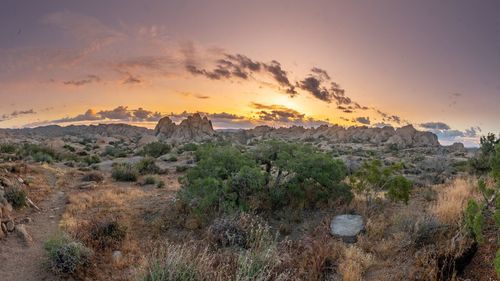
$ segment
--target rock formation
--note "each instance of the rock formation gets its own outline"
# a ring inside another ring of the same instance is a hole
[[[417,131],[414,127],[410,125],[395,129],[389,126],[381,128],[355,127],[346,128],[336,125],[331,126],[323,125],[316,128],[306,128],[298,126],[275,128],[267,126],[259,126],[249,130],[241,131],[232,134],[244,134],[243,139],[251,140],[252,139],[261,139],[272,138],[296,140],[323,139],[336,143],[362,143],[378,145],[393,145],[398,148],[421,147],[438,147],[439,143],[436,135],[430,132],[425,132]],[[238,136],[237,139],[242,139],[242,136]]]
[[[202,117],[197,113],[183,120],[178,126],[168,117],[160,119],[154,131],[156,136],[167,141],[172,142],[177,142],[200,141],[211,139],[215,136],[215,132],[213,128],[210,120],[206,117]]]

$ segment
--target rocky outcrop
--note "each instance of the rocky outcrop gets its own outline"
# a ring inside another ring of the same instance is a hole
[[[298,126],[275,128],[267,126],[259,126],[249,130],[233,133],[236,134],[243,134],[245,139],[249,140],[254,139],[262,139],[273,138],[295,140],[324,139],[334,143],[363,143],[377,145],[392,145],[398,148],[421,147],[438,147],[439,143],[436,135],[430,132],[425,132],[417,131],[414,127],[410,125],[395,129],[389,126],[381,128],[357,127],[352,127],[346,128],[336,125],[331,126],[323,125],[316,128],[306,128]],[[242,135],[237,137],[241,139]]]
[[[215,132],[213,128],[210,120],[206,117],[202,117],[197,113],[183,120],[179,125],[175,124],[169,117],[165,117],[160,119],[154,131],[157,137],[166,141],[179,143],[193,141],[201,141],[210,139],[215,136]]]

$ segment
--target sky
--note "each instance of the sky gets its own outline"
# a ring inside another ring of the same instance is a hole
[[[124,1],[2,0],[0,7],[0,128],[17,128],[57,124],[128,123],[152,128],[163,115],[178,120],[196,111],[212,118],[215,128],[250,128],[257,125],[284,126],[298,125],[310,127],[326,124],[379,127],[387,125],[398,127],[411,124],[418,129],[435,132],[443,145],[459,141],[469,146],[475,145],[480,135],[500,132],[500,30],[500,1],[433,1],[359,0],[331,1],[260,0],[194,1]]]

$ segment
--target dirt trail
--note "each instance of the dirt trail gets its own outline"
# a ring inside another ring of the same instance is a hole
[[[51,194],[43,201],[39,205],[41,211],[39,212],[32,210],[25,212],[25,216],[31,217],[32,222],[26,224],[26,228],[33,238],[33,242],[31,246],[26,246],[22,240],[13,233],[9,235],[6,239],[0,241],[0,280],[5,281],[16,281],[20,280],[25,281],[58,280],[58,278],[51,274],[44,266],[45,254],[43,248],[43,244],[45,240],[58,231],[58,223],[64,210],[66,199],[65,193],[61,192],[57,186],[57,177],[52,171],[46,171],[45,175],[52,190]]]

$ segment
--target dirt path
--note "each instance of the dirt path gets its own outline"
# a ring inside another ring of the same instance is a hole
[[[25,245],[23,241],[14,234],[10,234],[6,239],[0,241],[0,280],[5,281],[16,281],[20,280],[27,281],[58,280],[58,278],[51,274],[44,266],[45,254],[43,248],[43,244],[45,240],[58,231],[58,223],[64,210],[66,198],[65,193],[59,191],[56,184],[57,178],[53,172],[48,171],[44,173],[48,180],[50,186],[53,190],[47,199],[43,201],[39,204],[40,212],[33,210],[27,211],[24,216],[18,216],[18,219],[28,216],[32,219],[32,222],[26,224],[26,228],[33,238],[33,244],[29,247]]]

